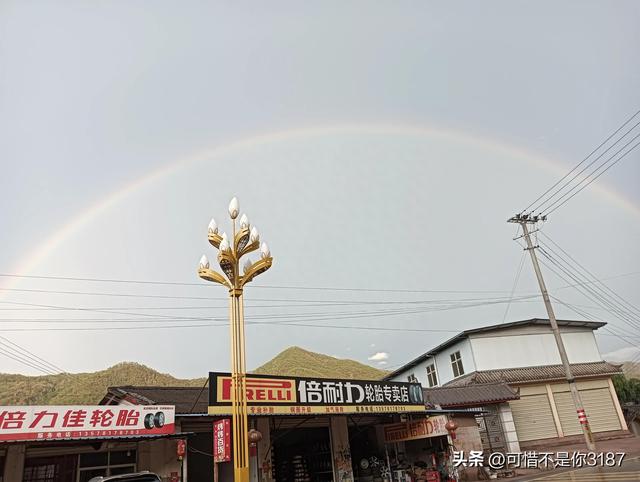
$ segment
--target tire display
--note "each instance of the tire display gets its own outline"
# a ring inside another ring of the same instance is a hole
[[[163,412],[157,412],[153,418],[153,422],[155,427],[160,428],[164,426],[165,420],[165,416]]]
[[[154,417],[155,417],[153,413],[150,413],[145,416],[144,421],[144,425],[146,429],[153,429],[155,425],[154,424]]]

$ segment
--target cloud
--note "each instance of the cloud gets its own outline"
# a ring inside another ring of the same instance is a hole
[[[603,355],[603,358],[608,361],[617,362],[626,362],[630,361],[634,359],[640,355],[640,348],[634,347],[624,347]]]
[[[375,348],[376,344],[374,343],[370,344],[371,349],[372,348]]]
[[[378,365],[385,365],[388,363],[385,361],[380,361],[379,360]]]
[[[378,352],[373,355],[369,357],[368,358],[369,361],[383,361],[388,360],[389,356],[388,353],[384,352]]]

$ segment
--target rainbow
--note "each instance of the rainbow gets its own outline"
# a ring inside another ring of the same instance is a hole
[[[231,153],[236,150],[256,146],[267,143],[277,143],[304,137],[317,137],[340,133],[374,134],[379,135],[435,136],[450,141],[466,143],[485,149],[519,158],[538,168],[547,169],[559,177],[566,172],[566,166],[556,160],[540,156],[504,142],[482,137],[478,137],[462,131],[421,125],[387,124],[342,124],[325,127],[309,127],[292,129],[252,136],[201,151],[193,155],[172,161],[124,186],[84,210],[50,236],[44,237],[47,241],[21,259],[16,267],[12,272],[16,274],[28,274],[54,251],[60,245],[91,220],[124,200],[132,193],[157,181],[166,177],[192,163]],[[640,215],[640,207],[600,182],[594,184],[589,188],[611,203],[636,215]],[[13,280],[7,279],[6,286],[10,285]]]

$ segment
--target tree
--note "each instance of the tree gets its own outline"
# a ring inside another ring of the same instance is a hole
[[[624,375],[615,375],[612,379],[617,394],[621,404],[630,403],[640,404],[640,379],[634,378],[629,378]]]

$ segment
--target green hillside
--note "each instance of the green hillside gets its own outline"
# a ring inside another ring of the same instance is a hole
[[[91,373],[64,374],[41,376],[30,376],[7,374],[0,374],[0,405],[32,405],[79,404],[97,404],[106,393],[107,387],[122,385],[153,385],[176,386],[202,386],[205,378],[186,380],[178,379],[168,374],[160,373],[141,364],[129,362],[124,362],[104,370]]]
[[[189,379],[178,379],[168,374],[160,373],[139,363],[124,362],[98,372],[39,376],[29,376],[10,374],[0,374],[0,405],[32,405],[97,404],[105,394],[108,387],[124,385],[153,386],[202,386],[205,378]],[[350,360],[342,360],[328,356],[307,351],[297,347],[290,347],[253,372],[261,374],[362,379],[379,379],[387,372]]]
[[[389,372],[387,372],[349,359],[339,359],[329,356],[308,351],[298,347],[290,347],[265,364],[257,368],[254,373],[260,374],[283,375],[306,377],[316,377],[378,380]]]

